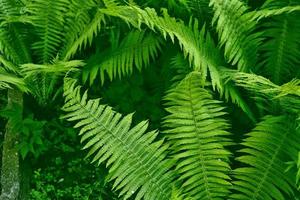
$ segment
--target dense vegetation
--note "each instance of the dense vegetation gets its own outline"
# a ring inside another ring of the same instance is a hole
[[[300,11],[300,2],[296,0],[138,0],[134,1],[114,0],[0,0],[0,108],[1,176],[1,200],[15,200],[19,199],[48,200],[63,199],[90,200],[142,199],[149,200],[289,200],[300,199]]]

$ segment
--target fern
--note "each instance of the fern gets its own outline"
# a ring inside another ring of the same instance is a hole
[[[121,77],[127,74],[131,74],[134,65],[140,72],[143,66],[148,66],[150,63],[150,59],[154,59],[161,47],[162,42],[159,38],[152,34],[148,34],[143,31],[132,31],[123,39],[119,45],[108,50],[104,56],[102,52],[102,56],[98,54],[93,55],[88,61],[87,66],[83,71],[83,81],[86,82],[88,75],[90,78],[90,83],[93,83],[98,73],[100,73],[100,79],[103,85],[105,78],[105,73],[107,73],[111,81],[116,77]],[[99,57],[104,57],[99,63]],[[96,60],[96,62],[93,61]]]
[[[80,91],[80,87],[75,86],[76,82],[73,79],[65,78],[64,93],[66,101],[64,110],[69,113],[64,116],[70,121],[79,121],[74,127],[77,128],[81,127],[80,133],[82,142],[89,141],[85,144],[84,149],[90,149],[88,155],[93,157],[93,162],[98,162],[98,164],[105,162],[109,168],[109,180],[115,180],[114,184],[114,188],[120,190],[120,195],[124,195],[124,200],[135,194],[135,199],[169,199],[171,195],[172,189],[173,174],[170,170],[173,161],[166,159],[166,151],[168,146],[162,144],[162,140],[158,141],[154,141],[158,133],[157,131],[145,132],[148,126],[148,122],[144,121],[131,128],[132,118],[132,114],[126,116],[122,118],[121,114],[114,112],[110,106],[100,105],[100,99],[91,100],[87,100],[87,91],[81,98]]]
[[[93,18],[97,21],[98,20],[97,15],[91,15],[90,12],[98,6],[94,0],[86,0],[84,5],[81,0],[73,0],[68,6],[68,12],[65,19],[65,26],[64,30],[65,32],[64,36],[65,38],[63,42],[64,43],[63,47],[60,52],[60,58],[66,61],[71,58],[81,46],[84,46],[80,43],[86,42],[84,37],[91,37],[86,35],[90,32],[84,29],[93,28],[97,29],[92,31],[92,37],[94,33],[98,31],[98,26],[91,26],[90,24]],[[78,39],[81,37],[83,39]]]
[[[251,122],[256,122],[256,119],[253,112],[243,97],[240,91],[239,90],[232,81],[228,81],[224,80],[224,93],[222,97],[228,102],[231,102],[235,104],[242,109],[245,114],[253,121]]]
[[[211,17],[210,16],[212,13],[211,9],[209,6],[209,0],[178,0],[181,4],[185,5],[185,6],[193,16],[200,20],[204,20],[208,17],[207,16]]]
[[[68,72],[75,70],[75,69],[83,66],[86,64],[79,60],[74,60],[66,62],[62,61],[55,60],[52,64],[45,64],[47,65],[29,63],[21,65],[21,72],[24,77],[27,78],[34,76],[36,76],[40,73],[51,73],[57,75],[63,75]]]
[[[221,97],[227,102],[231,102],[235,104],[242,109],[253,122],[257,122],[254,115],[250,108],[245,101],[237,87],[234,85],[233,81],[227,80],[228,78],[227,69],[223,67],[219,67],[220,69],[220,74],[223,74],[222,75],[219,81],[220,81],[221,87],[219,92]],[[193,71],[192,69],[188,68],[188,64],[185,59],[181,56],[176,56],[171,63],[172,67],[176,69],[176,76],[174,76],[173,81],[174,82],[173,86],[174,86],[186,76],[189,72]],[[215,57],[218,57],[218,51],[214,52]]]
[[[8,72],[15,73],[13,74],[18,74],[18,66],[17,66],[5,58],[4,56],[0,55],[0,65],[1,63],[0,67],[1,66]]]
[[[279,15],[292,13],[295,12],[300,11],[300,5],[296,6],[286,6],[281,8],[273,9],[264,9],[253,12],[251,12],[248,14],[249,18],[250,16],[252,21],[258,21],[262,19]]]
[[[237,64],[239,71],[248,71],[254,66],[256,62],[257,52],[257,48],[260,43],[259,32],[253,33],[256,24],[251,19],[247,14],[248,8],[244,3],[239,0],[211,0],[209,4],[213,7],[214,13],[212,23],[216,25],[216,29],[218,33],[219,37],[219,44],[224,47],[225,51],[225,55],[226,59],[234,65]]]
[[[209,72],[213,89],[217,89],[221,95],[225,94],[226,101],[230,99],[235,103],[237,103],[250,118],[255,122],[255,119],[248,106],[243,100],[236,89],[229,83],[225,83],[221,74],[223,71],[220,66],[224,65],[223,59],[219,51],[216,47],[208,31],[207,33],[204,26],[199,32],[198,21],[190,22],[189,26],[185,26],[183,22],[175,20],[168,15],[164,9],[163,12],[163,17],[159,17],[154,9],[146,8],[143,10],[138,7],[133,5],[127,6],[118,6],[118,4],[113,4],[113,6],[107,6],[107,8],[101,11],[108,15],[120,17],[127,22],[137,27],[142,23],[146,24],[151,29],[155,31],[157,30],[161,32],[165,37],[169,36],[173,42],[176,37],[180,45],[183,49],[185,57],[187,57],[194,70],[201,72],[201,80],[202,82],[206,80],[208,69]]]
[[[183,191],[190,196],[196,199],[221,199],[226,197],[229,193],[230,179],[228,175],[230,170],[229,163],[230,152],[223,148],[231,142],[227,137],[231,134],[225,130],[229,127],[227,122],[222,118],[225,113],[219,101],[213,100],[211,94],[199,84],[199,74],[192,73],[174,88],[170,92],[165,99],[168,100],[166,110],[171,114],[165,118],[164,124],[167,129],[165,132],[170,142],[174,158],[179,161],[176,169],[180,174],[179,180],[183,180]]]
[[[183,22],[169,16],[166,9],[162,9],[163,17],[158,16],[158,15],[154,9],[148,8],[142,9],[134,5],[124,6],[118,6],[114,5],[113,7],[108,7],[105,9],[101,9],[104,14],[118,17],[138,28],[143,24],[144,24],[154,31],[159,31],[165,38],[169,37],[174,43],[176,37],[180,46],[183,50],[185,58],[187,57],[191,66],[202,74],[201,79],[202,82],[206,80],[208,72],[209,70],[213,86],[221,90],[222,88],[220,84],[220,75],[218,70],[218,66],[220,62],[219,58],[220,54],[216,51],[216,48],[212,39],[209,34],[205,30],[203,27],[199,32],[198,21],[196,20],[191,20],[189,26],[186,26]],[[212,49],[215,52],[211,53]]]
[[[292,113],[299,114],[300,100],[300,80],[296,79],[293,80],[280,86],[273,83],[269,80],[263,77],[254,74],[240,73],[235,73],[233,78],[237,85],[243,87],[248,90],[256,94],[261,96],[265,100],[274,102],[275,101],[280,104],[283,109],[284,110]]]
[[[21,11],[24,7],[18,1],[12,0],[4,0],[0,2],[0,22],[1,26],[0,35],[0,50],[8,59],[16,64],[29,62],[31,61],[31,57],[29,49],[25,41],[26,37],[26,28],[19,23],[21,18],[26,18],[26,15],[21,16]],[[19,18],[15,21],[10,19],[12,18]]]
[[[77,51],[84,48],[89,44],[89,46],[92,42],[93,38],[97,35],[105,21],[105,19],[103,13],[99,10],[98,10],[88,24],[82,28],[78,27],[80,30],[78,34],[74,34],[69,38],[71,38],[67,44],[66,43],[66,47],[63,51],[61,56],[65,61],[71,58],[76,52]],[[82,19],[82,26],[84,22],[85,23],[86,23],[86,19]],[[74,27],[70,27],[75,30]]]
[[[58,82],[60,77],[61,76],[76,70],[81,67],[85,65],[82,61],[78,60],[73,60],[67,62],[56,60],[52,62],[54,63],[42,65],[43,64],[37,64],[29,63],[21,65],[20,72],[23,76],[28,86],[32,92],[32,94],[37,100],[39,104],[44,106],[51,101],[52,97],[55,97],[58,91],[55,91]]]
[[[0,90],[3,89],[14,89],[12,88],[16,87],[22,91],[24,92],[28,92],[29,91],[26,85],[26,84],[23,79],[13,74],[9,73],[5,70],[2,68],[0,68]]]
[[[300,56],[300,48],[299,50],[300,43],[299,38],[300,30],[300,26],[297,22],[300,15],[294,14],[291,14],[273,18],[263,23],[264,33],[262,36],[266,38],[266,42],[263,43],[262,48],[263,55],[261,65],[265,73],[273,82],[277,84],[281,84],[291,79],[296,70],[294,69],[297,64],[297,60]],[[266,8],[272,5],[265,5]],[[270,2],[270,4],[274,2]],[[275,3],[278,4],[278,2]]]
[[[28,11],[31,15],[34,26],[34,30],[38,37],[37,41],[32,44],[32,48],[38,57],[38,62],[42,64],[46,64],[48,63],[57,56],[59,47],[62,43],[62,39],[64,38],[64,34],[63,30],[64,26],[64,14],[67,13],[67,6],[69,2],[68,0],[59,0],[55,1],[41,0],[33,0],[28,6]]]
[[[238,192],[231,195],[231,199],[248,199],[265,200],[270,199],[282,200],[286,199],[284,195],[292,196],[294,184],[294,176],[284,172],[286,168],[285,162],[289,161],[289,159],[296,159],[299,151],[299,131],[295,131],[295,125],[292,118],[284,116],[266,116],[257,126],[254,130],[247,134],[247,137],[242,144],[245,147],[240,151],[245,154],[236,159],[247,166],[239,168],[234,171],[235,177],[237,180],[233,182],[234,186],[233,188]],[[287,120],[293,123],[286,124]]]

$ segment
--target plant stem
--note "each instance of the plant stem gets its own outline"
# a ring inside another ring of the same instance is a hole
[[[6,132],[4,138],[3,144],[2,161],[2,167],[1,180],[2,192],[0,198],[2,200],[17,200],[20,192],[20,164],[18,148],[17,146],[19,138],[19,134],[14,127],[12,118],[9,118],[6,127]],[[9,89],[7,97],[8,97],[8,105],[7,105],[9,109],[17,105],[23,108],[23,95],[21,91],[14,89]],[[19,112],[15,114],[20,114],[23,112]],[[22,117],[21,115],[17,117]]]

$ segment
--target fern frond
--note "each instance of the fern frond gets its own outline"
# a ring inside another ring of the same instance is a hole
[[[15,74],[9,73],[7,71],[0,67],[0,89],[12,89],[13,87],[17,87],[19,89],[24,92],[29,92],[29,90],[26,85],[26,82],[25,84],[24,79],[17,76]]]
[[[233,81],[227,81],[227,83],[224,79],[224,92],[223,96],[221,95],[227,102],[231,102],[235,104],[240,108],[241,108],[244,113],[253,121],[251,122],[256,122],[256,119],[253,112],[243,97],[241,93],[236,86],[235,86]]]
[[[300,25],[298,22],[300,15],[295,13],[291,14],[287,14],[279,17],[274,17],[267,21],[263,22],[262,27],[264,28],[263,37],[266,39],[261,48],[262,52],[262,58],[261,67],[264,72],[273,82],[277,84],[281,84],[295,77],[296,66],[297,66],[299,62],[300,52],[299,45],[300,47]],[[279,6],[278,4],[284,5],[289,3],[275,1],[276,7]],[[273,7],[273,1],[269,2],[270,5],[266,5],[263,7]]]
[[[12,72],[12,73],[16,74],[20,73],[17,71],[19,71],[18,66],[17,66],[5,58],[4,56],[0,55],[0,66],[3,66],[6,71],[8,72]]]
[[[67,13],[69,1],[67,0],[58,0],[54,1],[42,0],[33,0],[28,6],[28,11],[31,15],[34,26],[34,31],[37,35],[37,40],[32,44],[32,48],[37,56],[38,58],[38,62],[42,64],[46,64],[56,57],[58,53],[60,45],[61,45],[64,38],[64,22],[65,24],[64,14]]]
[[[172,188],[173,174],[170,168],[172,167],[173,161],[166,159],[166,151],[168,146],[162,144],[163,140],[154,141],[158,133],[157,131],[145,132],[148,126],[148,122],[144,121],[131,128],[132,118],[132,113],[122,118],[122,115],[114,111],[109,106],[101,105],[99,99],[91,100],[87,100],[87,91],[81,98],[80,87],[75,87],[76,81],[66,77],[64,88],[64,94],[66,102],[63,109],[68,113],[64,116],[70,121],[77,121],[75,128],[82,128],[79,133],[82,137],[81,141],[86,143],[83,149],[89,149],[88,157],[93,156],[93,162],[101,163],[106,162],[109,169],[109,180],[115,180],[113,188],[120,191],[120,195],[124,196],[124,200],[135,194],[135,199],[155,200],[158,199],[169,199],[171,196]]]
[[[191,13],[194,17],[200,20],[205,20],[209,14],[210,15],[212,13],[211,8],[209,6],[209,0],[179,0],[179,2],[185,6]]]
[[[58,76],[67,72],[71,71],[76,70],[76,68],[84,66],[85,64],[83,61],[79,60],[74,60],[70,61],[66,61],[68,62],[60,61],[55,61],[51,64],[47,64],[43,65],[41,64],[37,64],[29,63],[21,65],[21,72],[25,78],[29,78],[30,77],[35,76],[41,73],[44,74],[50,73],[54,74]]]
[[[286,195],[292,197],[293,190],[295,187],[294,181],[296,176],[286,173],[285,174],[286,164],[284,163],[292,159],[296,159],[299,151],[299,141],[300,143],[299,131],[295,131],[295,124],[293,119],[286,116],[267,116],[258,124],[254,130],[247,134],[247,137],[242,144],[245,147],[240,151],[244,154],[236,159],[247,166],[239,168],[233,171],[237,180],[233,182],[234,186],[233,187],[237,193],[231,195],[231,199],[235,199],[276,200],[284,200]]]
[[[242,73],[234,73],[233,79],[237,85],[243,87],[248,90],[256,94],[261,95],[265,99],[273,102],[276,101],[281,105],[284,110],[294,113],[299,113],[300,101],[300,80],[296,79],[293,80],[280,86],[273,83],[266,78],[254,74]]]
[[[196,199],[223,199],[229,194],[230,178],[228,174],[230,170],[229,161],[230,152],[223,148],[231,142],[227,137],[231,134],[225,130],[230,126],[223,117],[225,112],[219,101],[213,100],[212,95],[199,84],[199,74],[195,73],[191,73],[180,83],[174,88],[170,92],[165,98],[168,101],[166,110],[171,114],[166,117],[164,122],[167,138],[171,144],[171,148],[174,156],[178,163],[176,169],[180,176],[179,180],[183,180],[183,191]]]
[[[214,13],[212,23],[216,25],[216,29],[218,33],[221,46],[224,46],[225,52],[225,57],[228,61],[234,65],[237,64],[239,71],[248,71],[255,65],[257,56],[257,48],[260,43],[259,32],[252,33],[255,26],[255,22],[251,20],[246,14],[248,10],[248,8],[244,3],[239,0],[211,0],[209,4],[213,7]]]
[[[20,72],[24,76],[25,81],[32,92],[32,94],[38,102],[39,104],[43,106],[50,102],[53,96],[54,98],[58,91],[55,90],[58,82],[61,76],[72,71],[78,70],[78,68],[83,66],[86,64],[79,60],[75,60],[64,62],[65,61],[54,60],[52,64],[36,64],[30,63],[21,65]]]
[[[86,82],[89,75],[90,79],[90,84],[92,84],[99,72],[102,85],[105,79],[105,74],[106,72],[111,81],[112,80],[117,77],[121,78],[123,76],[132,73],[134,65],[140,72],[143,67],[150,65],[150,60],[155,58],[159,50],[160,52],[162,43],[161,39],[152,34],[148,34],[144,31],[131,31],[121,42],[119,45],[108,50],[105,56],[102,55],[103,59],[99,60],[100,56],[97,53],[88,60],[86,68],[84,68],[83,73],[83,81]]]
[[[77,51],[84,48],[89,45],[91,45],[93,39],[98,33],[105,22],[105,17],[103,13],[99,10],[98,10],[92,18],[92,20],[85,25],[83,28],[79,27],[77,28],[80,29],[79,34],[75,34],[71,36],[71,38],[67,44],[66,43],[66,48],[63,50],[61,58],[66,61],[67,60],[71,58],[76,52]],[[82,26],[85,22],[86,23],[87,19],[83,19],[85,18],[83,15],[83,18],[78,20],[82,20]],[[74,29],[74,26],[70,28]]]
[[[0,2],[0,27],[1,25],[0,34],[0,52],[5,55],[5,57],[11,61],[16,64],[29,62],[31,61],[31,57],[30,53],[29,48],[25,41],[27,38],[27,32],[26,27],[19,23],[24,21],[20,20],[21,18],[26,18],[26,16],[21,17],[21,11],[24,7],[20,3],[19,1],[11,0],[4,0]],[[12,18],[18,18],[19,20],[13,21]]]
[[[159,31],[163,35],[165,39],[169,37],[174,43],[176,38],[184,53],[184,56],[188,58],[190,65],[197,71],[202,72],[201,81],[203,82],[206,80],[208,72],[209,71],[213,86],[220,90],[223,88],[220,85],[220,75],[218,69],[220,61],[220,55],[217,50],[210,35],[206,32],[204,26],[200,32],[197,20],[191,20],[189,26],[186,26],[183,22],[169,16],[166,9],[162,9],[163,16],[159,16],[154,9],[148,8],[142,9],[134,5],[130,5],[128,6],[115,6],[112,8],[101,9],[104,14],[108,15],[118,17],[124,20],[134,26],[140,28],[141,24],[144,24],[154,31]]]
[[[90,22],[92,21],[92,17],[93,17],[97,18],[97,14],[95,15],[91,15],[91,13],[92,9],[97,8],[97,3],[93,0],[86,0],[83,4],[81,0],[73,0],[71,1],[73,2],[68,5],[68,12],[66,16],[65,17],[65,25],[64,32],[65,30],[64,38],[65,36],[63,48],[60,53],[60,58],[65,61],[70,59],[75,53],[75,52],[81,48],[79,47],[84,45],[77,42],[75,41],[79,39],[79,37],[83,37],[84,33],[84,29],[88,27]],[[82,43],[85,40],[81,40]]]
[[[268,9],[256,10],[258,11],[248,13],[249,19],[250,17],[252,21],[258,21],[262,19],[279,15],[286,14],[290,14],[294,12],[299,12],[300,10],[300,5],[296,6],[286,6],[281,8],[273,9]]]

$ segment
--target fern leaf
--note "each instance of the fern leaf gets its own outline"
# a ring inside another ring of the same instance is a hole
[[[231,102],[235,104],[242,109],[253,122],[256,122],[255,116],[246,102],[243,98],[237,87],[234,85],[233,81],[228,81],[227,72],[228,74],[227,69],[223,67],[219,67],[220,69],[220,74],[222,74],[220,81],[221,87],[219,90],[220,96],[228,102]],[[174,76],[173,80],[175,85],[180,81],[184,79],[188,73],[192,71],[193,70],[188,67],[188,63],[181,55],[174,57],[174,58],[171,64],[172,64],[172,68],[175,68],[177,72],[176,76]]]
[[[246,89],[262,97],[266,100],[271,101],[272,103],[276,102],[280,104],[283,110],[296,114],[299,114],[300,100],[300,80],[296,79],[293,80],[280,86],[275,84],[266,78],[254,74],[242,73],[235,73],[232,78],[238,86],[244,87]]]
[[[281,8],[273,9],[264,9],[253,12],[251,12],[248,14],[252,21],[258,21],[262,19],[274,16],[285,14],[290,14],[297,11],[299,12],[300,10],[300,5],[296,5],[298,6],[286,6]]]
[[[234,84],[234,82],[230,81],[224,81],[224,92],[223,96],[224,98],[227,102],[231,102],[235,104],[242,109],[245,114],[255,123],[256,121],[256,119],[253,112],[245,100],[242,96],[240,91],[238,89]]]
[[[111,81],[116,77],[121,77],[127,74],[131,74],[135,65],[140,72],[143,66],[148,66],[150,63],[150,59],[154,59],[161,47],[160,47],[162,42],[159,38],[152,34],[147,34],[143,31],[132,31],[127,35],[117,47],[113,47],[109,49],[106,56],[99,62],[99,54],[94,55],[88,60],[87,67],[83,71],[83,81],[86,82],[88,75],[90,78],[90,84],[93,83],[98,73],[100,73],[100,79],[103,85],[104,81],[105,73],[107,73]]]
[[[277,84],[281,84],[294,78],[295,70],[299,60],[300,54],[300,36],[299,38],[300,31],[300,27],[299,23],[297,23],[300,16],[299,14],[294,13],[292,14],[288,14],[278,17],[274,17],[267,21],[263,23],[264,32],[263,37],[266,39],[261,48],[263,54],[262,58],[261,67],[265,73],[273,82]],[[273,1],[263,7],[272,7]],[[278,6],[279,2],[276,1],[276,7]],[[285,5],[284,1],[279,4]]]
[[[13,87],[17,87],[19,89],[24,92],[29,92],[29,90],[23,78],[21,78],[11,73],[8,73],[7,71],[0,67],[0,89],[12,89]]]
[[[154,141],[157,135],[157,131],[145,132],[148,126],[148,122],[144,121],[131,128],[132,118],[132,114],[122,117],[122,115],[114,111],[109,106],[101,105],[99,99],[91,100],[87,100],[87,91],[81,98],[80,91],[80,87],[75,86],[76,82],[72,79],[65,79],[64,92],[66,102],[63,109],[69,113],[64,117],[71,121],[77,121],[75,128],[81,128],[80,133],[82,140],[85,144],[84,149],[89,149],[88,156],[93,156],[93,162],[101,163],[105,162],[109,168],[109,180],[115,180],[113,188],[120,190],[120,194],[126,199],[135,194],[135,199],[155,200],[156,199],[167,199],[171,198],[173,175],[170,170],[173,161],[166,159],[166,150],[168,146],[162,144],[164,141]]]
[[[162,9],[163,17],[159,17],[155,10],[150,8],[140,9],[139,7],[132,5],[128,6],[116,6],[112,8],[107,7],[106,9],[102,9],[102,12],[108,15],[118,17],[138,28],[143,24],[147,25],[150,29],[154,31],[159,31],[163,35],[165,39],[169,37],[174,43],[176,38],[177,39],[181,48],[182,48],[185,57],[188,58],[190,65],[197,71],[202,73],[201,80],[203,83],[206,79],[209,71],[211,79],[212,79],[213,87],[221,90],[222,88],[220,82],[220,76],[218,67],[220,63],[220,55],[217,50],[212,39],[209,34],[206,32],[204,26],[199,32],[198,22],[197,20],[191,21],[188,27],[183,22],[169,16],[166,9]]]
[[[168,108],[165,109],[171,114],[165,118],[164,124],[167,128],[166,133],[175,157],[178,162],[176,170],[180,173],[180,180],[184,181],[182,185],[184,192],[197,199],[224,199],[229,193],[230,179],[228,175],[230,170],[229,163],[230,152],[223,148],[231,141],[226,137],[231,134],[225,130],[230,126],[223,117],[225,113],[223,108],[220,104],[221,102],[212,99],[212,95],[199,84],[199,74],[191,73],[169,93],[166,97]]]
[[[295,186],[294,181],[295,175],[285,173],[286,166],[285,163],[291,159],[296,159],[298,154],[300,141],[299,132],[295,130],[295,124],[293,119],[285,116],[267,116],[258,124],[254,130],[247,134],[247,137],[242,144],[245,147],[240,151],[245,154],[236,159],[247,166],[239,168],[234,171],[235,177],[237,180],[233,182],[234,186],[233,187],[237,193],[231,195],[231,199],[236,199],[275,200],[282,200],[286,199],[284,193],[290,197],[292,197],[293,190]]]
[[[76,68],[84,66],[86,64],[82,61],[78,60],[73,60],[71,61],[66,61],[68,62],[60,61],[54,61],[54,63],[52,64],[45,64],[47,65],[29,63],[21,65],[21,72],[24,76],[26,78],[30,77],[35,76],[41,73],[50,73],[58,75],[64,74],[67,72],[75,70]]]
[[[51,101],[52,97],[56,95],[55,87],[56,87],[60,77],[61,76],[72,71],[78,70],[78,68],[86,64],[79,60],[73,60],[67,62],[56,60],[51,64],[37,64],[29,63],[21,65],[21,73],[25,79],[26,82],[32,92],[33,95],[37,100],[40,105],[47,105]]]
[[[91,43],[93,39],[98,33],[101,29],[103,23],[104,24],[105,23],[105,19],[103,13],[99,10],[98,10],[89,23],[83,27],[84,28],[77,27],[81,29],[79,33],[79,34],[71,36],[69,41],[66,45],[66,47],[63,51],[61,56],[65,61],[69,59],[79,50],[86,47],[87,45],[91,45]],[[80,19],[78,20],[82,20],[82,26],[84,22],[85,24],[87,20],[88,19]],[[74,27],[71,28],[74,29]]]
[[[95,16],[90,14],[90,13],[92,9],[97,7],[96,1],[92,0],[86,0],[83,4],[81,0],[73,0],[68,6],[68,12],[66,16],[65,17],[65,25],[64,32],[65,30],[64,38],[65,36],[63,48],[60,53],[60,58],[66,61],[70,59],[72,55],[76,54],[75,53],[82,44],[81,44],[75,41],[77,40],[84,35],[84,30],[88,27],[90,22],[92,21],[92,17],[97,17],[95,14]]]
[[[34,26],[34,30],[38,37],[37,41],[33,42],[32,48],[35,52],[38,57],[38,61],[42,64],[48,63],[57,56],[59,48],[62,43],[64,36],[64,14],[68,12],[67,6],[70,2],[67,0],[58,0],[54,1],[42,0],[33,0],[28,6],[28,11],[31,15]]]
[[[11,21],[12,18],[16,18],[21,19],[21,15],[23,7],[18,1],[12,0],[4,0],[0,2],[0,22],[1,26],[0,33],[0,50],[5,56],[9,60],[16,64],[22,63],[31,62],[31,58],[29,48],[25,41],[29,38],[26,37],[27,30],[23,25],[17,22],[23,22],[19,20],[15,21]],[[27,18],[23,15],[22,19]]]
[[[221,46],[224,46],[225,52],[225,57],[228,61],[234,65],[237,64],[239,71],[248,71],[254,66],[256,62],[257,52],[257,48],[260,43],[259,32],[255,33],[256,34],[252,33],[255,26],[255,22],[251,20],[246,14],[248,9],[244,3],[239,0],[211,0],[210,4],[213,8],[214,12],[214,16],[212,22],[216,25],[216,29],[218,33]]]
[[[0,63],[4,68],[6,71],[11,72],[15,74],[18,74],[18,66],[17,66],[8,60],[3,56],[0,55]]]

